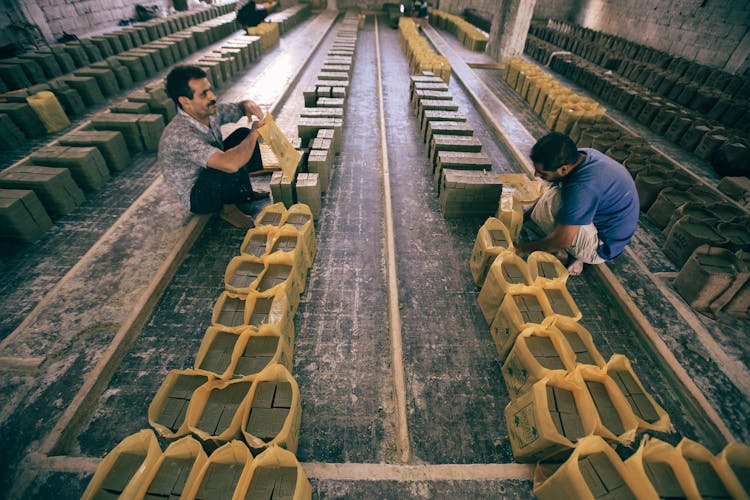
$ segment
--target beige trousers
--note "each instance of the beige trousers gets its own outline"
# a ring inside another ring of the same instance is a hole
[[[600,264],[606,261],[597,254],[597,249],[601,243],[598,237],[598,233],[596,227],[592,224],[580,227],[575,237],[571,246],[565,250],[575,258],[589,264]],[[555,228],[555,217],[560,208],[561,200],[560,188],[556,187],[551,187],[544,192],[533,209],[531,215],[531,220],[546,234],[550,234]]]

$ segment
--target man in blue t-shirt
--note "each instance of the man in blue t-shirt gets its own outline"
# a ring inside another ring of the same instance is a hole
[[[634,182],[624,166],[599,151],[585,148],[578,151],[574,142],[565,134],[554,132],[541,138],[533,147],[530,154],[537,176],[555,185],[544,192],[531,212],[531,218],[546,235],[543,239],[519,244],[516,251],[520,255],[539,250],[559,254],[565,252],[573,259],[567,267],[571,275],[580,275],[584,264],[599,264],[617,257],[624,251],[636,229],[639,215],[639,201]]]

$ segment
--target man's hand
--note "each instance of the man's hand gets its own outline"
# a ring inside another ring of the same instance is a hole
[[[246,100],[241,103],[245,111],[246,116],[250,119],[252,119],[252,116],[256,116],[261,123],[261,127],[262,126],[265,115],[264,113],[258,104],[251,100]]]

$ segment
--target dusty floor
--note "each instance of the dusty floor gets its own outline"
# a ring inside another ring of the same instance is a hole
[[[361,31],[345,113],[343,144],[316,229],[319,248],[295,319],[294,374],[302,394],[302,422],[297,455],[311,478],[315,498],[528,498],[531,494],[531,467],[515,466],[502,411],[509,401],[489,331],[475,300],[478,292],[467,267],[481,219],[445,220],[440,213],[431,178],[425,173],[426,155],[408,100],[408,64],[399,45],[398,32],[370,15]],[[75,330],[76,319],[103,305],[84,302],[65,312],[72,334],[49,335],[42,343],[5,342],[0,357],[22,354],[38,360],[33,370],[6,367],[0,391],[5,404],[0,416],[2,454],[0,491],[17,498],[79,498],[101,457],[127,435],[148,426],[147,407],[168,371],[191,366],[223,284],[225,265],[238,253],[243,234],[214,217],[208,220],[136,335],[98,387],[94,386],[70,430],[47,457],[38,455],[115,335],[119,323],[103,313],[93,329]],[[724,338],[748,333],[747,325],[697,320],[725,350],[732,367],[717,362],[694,329],[696,318],[684,319],[662,290],[670,284],[652,273],[674,271],[658,250],[658,233],[643,219],[633,250],[641,262],[622,257],[610,269],[736,438],[750,442],[750,395],[737,385],[730,374],[747,372],[746,343],[727,344]],[[153,155],[143,155],[72,213],[56,222],[54,228],[34,245],[2,251],[6,268],[0,279],[0,339],[8,339],[28,315],[157,178]],[[582,277],[569,281],[569,290],[605,359],[615,352],[628,356],[642,380],[671,416],[677,432],[659,437],[675,443],[684,435],[705,443],[717,452],[722,443],[721,433],[698,407],[687,410],[674,376],[639,333],[596,271],[588,268]],[[321,44],[302,71],[275,115],[290,136],[296,134],[295,120],[302,106],[302,89],[313,81],[337,30],[319,16],[304,22],[221,92],[224,99],[235,99],[263,81],[265,68],[276,58],[300,59],[308,54],[313,32]],[[391,358],[384,242],[383,161],[380,152],[376,42],[380,48],[384,118],[392,198],[410,459],[402,464]],[[544,132],[539,120],[506,88],[497,70],[472,70],[485,89],[453,77],[450,89],[498,172],[520,171],[520,166],[475,105],[477,93],[489,91],[503,101],[533,137]],[[134,254],[160,231],[151,212],[136,220],[145,228],[122,240]],[[450,35],[427,28],[428,36],[450,46],[453,58],[476,61]],[[104,275],[80,285],[106,294]],[[141,273],[139,266],[111,271],[121,279]],[[325,464],[347,464],[333,472]],[[468,465],[446,471],[441,465]]]

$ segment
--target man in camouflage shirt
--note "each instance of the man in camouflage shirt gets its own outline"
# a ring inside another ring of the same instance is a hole
[[[167,185],[175,191],[181,204],[195,214],[219,213],[222,218],[234,226],[245,229],[254,227],[254,219],[239,209],[253,200],[268,197],[268,192],[254,192],[250,183],[249,172],[262,169],[258,140],[257,128],[263,125],[264,113],[255,102],[248,100],[237,103],[219,104],[205,72],[197,66],[176,66],[166,78],[166,92],[176,103],[179,112],[166,127],[160,139],[158,157],[161,170]],[[258,118],[250,128],[242,127],[223,140],[220,125],[236,122],[244,116]]]

